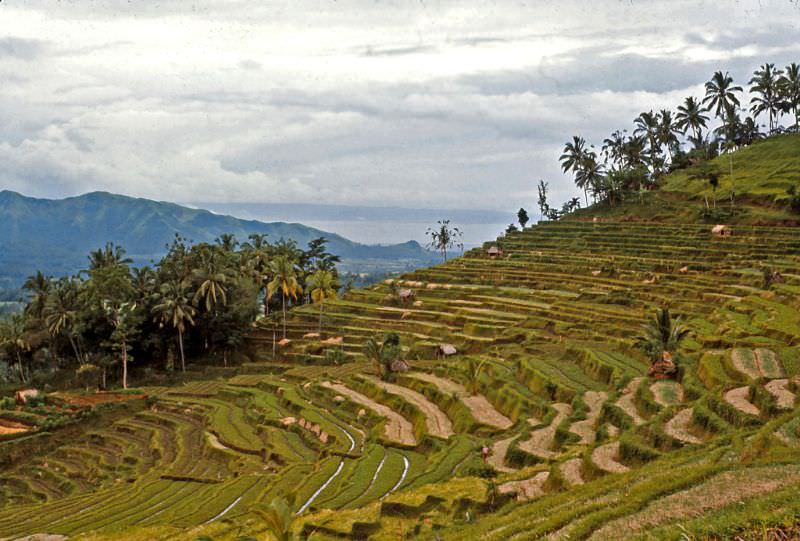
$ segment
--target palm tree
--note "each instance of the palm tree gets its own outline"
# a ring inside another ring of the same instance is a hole
[[[137,303],[125,302],[117,305],[104,301],[102,306],[108,317],[114,330],[111,337],[119,341],[119,347],[121,354],[121,359],[123,370],[123,388],[127,390],[127,372],[129,341],[135,331],[133,319],[134,319]]]
[[[586,190],[591,190],[594,194],[602,184],[604,176],[604,170],[602,165],[597,163],[593,153],[585,160],[582,168],[576,174],[576,178],[575,182],[578,187],[583,189],[586,195]],[[587,203],[588,206],[588,198]]]
[[[681,342],[690,334],[690,330],[684,326],[680,324],[680,318],[672,319],[668,308],[657,309],[655,316],[646,323],[643,328],[643,334],[637,339],[637,343],[641,349],[643,349],[653,362],[661,359],[664,352],[673,352],[677,350]]]
[[[676,125],[684,134],[688,129],[692,129],[696,141],[702,139],[702,128],[706,128],[706,124],[708,120],[707,116],[702,114],[704,110],[699,102],[692,96],[685,98],[683,105],[678,106],[678,112],[675,117]]]
[[[189,300],[189,284],[185,281],[174,280],[163,283],[156,295],[156,303],[153,308],[153,312],[160,321],[161,326],[168,324],[177,330],[182,371],[185,372],[185,359],[183,343],[183,337],[188,325],[194,325],[194,317],[196,310]]]
[[[222,233],[215,241],[220,248],[226,253],[234,252],[239,243],[234,234],[226,233]]]
[[[671,110],[666,109],[661,109],[659,116],[659,122],[657,130],[657,141],[666,148],[671,161],[673,155],[672,150],[677,147],[678,147],[679,143],[676,133],[679,131],[677,126],[673,119]]]
[[[219,301],[223,306],[227,303],[226,286],[228,276],[220,262],[216,249],[209,247],[201,252],[199,266],[192,271],[192,276],[198,285],[192,301],[196,304],[203,299],[207,311],[210,312]]]
[[[657,158],[660,153],[660,146],[658,142],[660,115],[651,111],[643,112],[634,120],[635,128],[633,134],[643,136],[647,142],[649,149],[649,159],[652,170],[655,173],[658,166],[658,162]]]
[[[313,302],[319,304],[320,309],[319,318],[319,331],[321,334],[322,328],[323,307],[325,301],[336,297],[337,293],[338,285],[335,275],[331,272],[323,269],[318,269],[308,278],[307,288]]]
[[[794,127],[800,127],[800,66],[796,63],[792,63],[785,67],[784,74],[778,79],[778,85],[782,102],[782,109],[787,112],[793,111],[794,115]]]
[[[118,246],[113,243],[106,243],[105,247],[91,252],[88,257],[90,262],[89,271],[122,264],[128,264],[132,263],[132,259],[125,257],[125,251],[122,247]]]
[[[297,275],[294,261],[285,255],[280,255],[270,262],[270,268],[273,278],[268,284],[267,289],[267,296],[271,297],[276,291],[281,290],[283,318],[283,338],[286,338],[286,298],[290,296],[297,301],[297,294],[302,291],[297,278]]]
[[[578,173],[583,170],[588,157],[591,152],[586,147],[586,143],[585,139],[579,136],[573,136],[573,141],[565,144],[562,154],[559,159],[561,162],[562,171],[566,173],[571,171],[575,175],[576,185],[584,190],[587,207],[588,205],[588,186],[584,185],[578,185]]]
[[[28,341],[25,329],[25,319],[23,314],[13,314],[8,318],[0,322],[0,346],[4,347],[10,356],[14,356],[18,363],[18,368],[21,382],[25,384],[26,380],[21,353],[31,350],[30,345]]]
[[[730,108],[739,106],[739,100],[736,95],[737,92],[742,92],[742,87],[738,86],[733,86],[733,78],[726,73],[724,74],[720,71],[716,71],[711,80],[705,83],[706,95],[702,102],[707,105],[708,110],[714,109],[716,117],[723,118],[726,116],[726,111]]]
[[[268,284],[271,280],[270,271],[270,246],[266,239],[267,235],[257,234],[252,234],[248,236],[250,242],[245,242],[242,246],[242,260],[241,269],[243,273],[250,275],[258,286],[260,291],[264,293],[263,304],[263,313],[266,318],[269,314],[269,304],[270,296],[267,294]]]
[[[624,133],[618,130],[613,132],[609,138],[604,139],[602,149],[601,147],[602,152],[605,156],[606,161],[610,161],[613,165],[621,165],[624,157],[624,148],[626,140]]]
[[[450,220],[439,220],[436,227],[427,229],[426,233],[431,239],[427,246],[429,249],[432,248],[440,252],[443,256],[444,263],[447,261],[447,250],[459,245],[463,249],[463,244],[462,240],[463,234],[459,228],[450,226]]]
[[[379,375],[383,380],[391,371],[391,366],[393,362],[399,358],[401,354],[400,339],[396,333],[389,333],[379,338],[371,337],[364,343],[363,350],[364,356],[375,363]]]
[[[48,296],[52,289],[53,283],[52,279],[44,275],[41,271],[37,271],[35,275],[29,276],[23,284],[23,289],[27,290],[32,295],[26,309],[32,315],[37,318],[41,318]]]
[[[42,312],[45,324],[51,337],[55,338],[63,333],[67,336],[78,363],[83,365],[84,359],[75,337],[74,327],[80,308],[79,290],[77,280],[69,278],[62,278],[56,284],[49,296]]]
[[[779,112],[781,107],[780,93],[778,79],[783,73],[781,70],[776,70],[774,64],[770,63],[766,63],[755,71],[753,76],[749,82],[751,86],[749,90],[751,94],[757,94],[751,98],[751,111],[756,117],[761,113],[766,111],[768,114],[770,132],[774,131],[775,125],[774,120]]]

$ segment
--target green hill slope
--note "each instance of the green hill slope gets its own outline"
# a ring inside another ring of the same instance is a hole
[[[692,166],[672,172],[661,181],[658,189],[642,194],[629,194],[623,203],[614,206],[596,205],[567,216],[567,220],[583,220],[595,217],[612,219],[688,223],[725,223],[740,224],[781,223],[792,225],[800,224],[800,211],[791,207],[791,188],[800,194],[800,134],[784,134],[763,140],[729,154],[724,154],[705,164]],[[715,193],[707,178],[707,171],[717,171],[719,182]],[[731,193],[735,193],[734,206],[731,206]],[[713,202],[716,194],[716,210]]]
[[[0,193],[0,220],[3,224],[3,234],[0,238],[0,280],[15,286],[37,269],[57,275],[72,273],[84,267],[88,252],[103,246],[107,242],[113,242],[124,247],[137,264],[144,264],[163,255],[166,246],[177,233],[195,242],[212,242],[222,233],[232,233],[242,242],[252,233],[268,234],[271,240],[293,239],[302,247],[311,239],[323,236],[328,239],[331,252],[341,256],[348,270],[384,268],[394,270],[402,270],[426,264],[432,257],[416,242],[387,246],[369,246],[353,242],[342,237],[299,224],[278,222],[270,223],[239,219],[174,204],[133,198],[100,192],[59,200],[29,198],[14,192],[4,191]]]
[[[24,420],[41,428],[0,439],[0,536],[13,538],[44,532],[77,538],[127,540],[268,537],[261,510],[278,496],[289,499],[293,531],[309,539],[438,539],[499,541],[537,539],[731,539],[744,532],[799,523],[800,499],[800,227],[738,224],[733,237],[715,238],[708,224],[675,219],[644,222],[665,201],[678,207],[701,194],[651,194],[645,205],[600,210],[600,221],[576,219],[545,223],[506,236],[441,265],[414,271],[395,280],[356,290],[325,305],[321,337],[319,307],[304,306],[292,311],[286,341],[278,342],[269,324],[253,329],[245,348],[253,361],[234,368],[208,369],[203,379],[180,386],[146,388],[150,401],[93,416],[66,431],[45,432],[47,408],[1,412],[0,418]],[[674,353],[679,370],[674,381],[649,377],[650,361],[636,345],[645,322],[661,307],[669,307],[691,334]],[[411,370],[380,381],[375,363],[364,357],[364,342],[389,331],[398,334]],[[458,352],[442,357],[442,344],[452,345]],[[502,255],[490,257],[489,245],[502,247]],[[481,448],[493,450],[484,464]],[[613,216],[627,209],[624,221]]]

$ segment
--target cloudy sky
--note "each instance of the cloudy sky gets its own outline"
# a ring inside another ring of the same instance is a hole
[[[641,110],[677,106],[686,95],[702,95],[702,83],[717,69],[729,70],[741,84],[760,63],[800,61],[800,8],[797,1],[652,1],[638,0],[449,2],[354,0],[228,2],[224,1],[0,0],[0,187],[34,196],[59,197],[100,190],[171,201],[309,203],[504,210],[535,206],[535,182],[548,179],[558,200],[574,193],[569,180],[560,173],[557,160],[562,143],[578,132],[597,144],[614,129],[626,127]]]

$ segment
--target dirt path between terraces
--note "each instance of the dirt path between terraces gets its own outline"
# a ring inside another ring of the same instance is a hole
[[[724,395],[724,400],[737,409],[742,412],[751,415],[757,416],[761,413],[758,407],[757,407],[748,400],[749,390],[749,386],[744,386],[727,391]]]
[[[618,462],[617,459],[619,452],[619,442],[608,443],[594,449],[591,457],[594,464],[601,470],[611,473],[623,473],[629,471],[628,467]]]
[[[399,396],[408,402],[416,406],[423,414],[425,418],[427,432],[432,435],[441,438],[446,439],[454,434],[452,423],[445,413],[440,410],[437,405],[428,400],[425,396],[418,392],[402,386],[384,382],[376,378],[369,377],[368,380],[382,388],[391,394]]]
[[[505,458],[509,447],[516,437],[516,435],[505,439],[500,440],[494,443],[491,449],[491,453],[488,459],[488,463],[496,470],[500,472],[507,473],[515,471],[514,469],[505,466]]]
[[[406,419],[385,405],[380,404],[361,394],[341,384],[325,381],[319,385],[335,391],[340,394],[345,396],[351,400],[368,408],[387,419],[384,431],[387,439],[411,446],[416,445],[416,441],[412,424]]]
[[[574,458],[564,462],[560,466],[560,470],[563,477],[570,486],[580,485],[584,483],[582,475],[582,458]]]
[[[694,444],[701,443],[702,440],[690,433],[688,429],[691,423],[693,412],[693,408],[686,408],[679,412],[664,425],[664,432],[670,436],[686,444]]]
[[[526,501],[534,499],[544,494],[544,490],[543,486],[549,476],[549,472],[545,471],[537,474],[532,478],[516,481],[512,481],[501,484],[498,488],[499,492],[504,494],[513,493],[517,493],[517,501]]]
[[[548,426],[531,432],[529,439],[520,443],[519,448],[524,451],[535,456],[546,459],[552,458],[557,455],[551,449],[553,446],[556,429],[558,425],[572,413],[572,408],[569,404],[563,403],[555,403],[551,405],[557,412]]]
[[[776,379],[769,382],[765,385],[765,389],[774,396],[778,407],[782,409],[793,409],[796,397],[794,393],[790,391],[788,387],[789,383],[789,379]]]
[[[634,395],[636,390],[645,378],[641,377],[633,378],[625,389],[621,397],[617,400],[616,405],[624,411],[633,421],[635,425],[640,425],[644,423],[645,419],[641,417],[635,404],[634,399]]]
[[[598,391],[588,391],[584,393],[583,400],[589,409],[586,415],[586,419],[573,423],[568,430],[581,438],[580,443],[588,445],[594,443],[596,435],[595,428],[602,409],[602,404],[607,400],[608,396],[606,392]]]
[[[601,528],[590,537],[591,540],[618,540],[621,531],[629,535],[652,528],[657,525],[673,521],[701,516],[711,511],[739,503],[745,503],[745,500],[783,488],[800,482],[800,465],[786,465],[784,466],[756,467],[742,470],[725,472],[717,475],[704,483],[650,502],[645,508],[635,514],[612,521]]]
[[[461,385],[450,380],[422,372],[409,373],[410,376],[434,384],[443,392],[456,395],[469,410],[478,422],[503,430],[510,428],[514,424],[511,420],[495,409],[489,401],[482,395],[472,395]]]

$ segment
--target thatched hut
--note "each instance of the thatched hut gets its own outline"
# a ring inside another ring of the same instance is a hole
[[[399,299],[402,304],[406,304],[407,302],[412,301],[416,295],[413,289],[400,289],[397,293]]]
[[[732,236],[733,232],[731,228],[726,225],[718,224],[713,227],[711,231],[714,236],[722,238]]]
[[[454,355],[457,353],[457,349],[451,344],[440,344],[437,349],[437,358],[442,358]]]
[[[20,390],[15,393],[15,399],[17,404],[23,405],[28,403],[32,399],[40,397],[41,395],[40,391],[36,389],[27,389],[23,390]]]
[[[488,249],[487,253],[490,259],[495,259],[502,256],[503,252],[502,248],[499,247],[495,245],[493,245]]]

